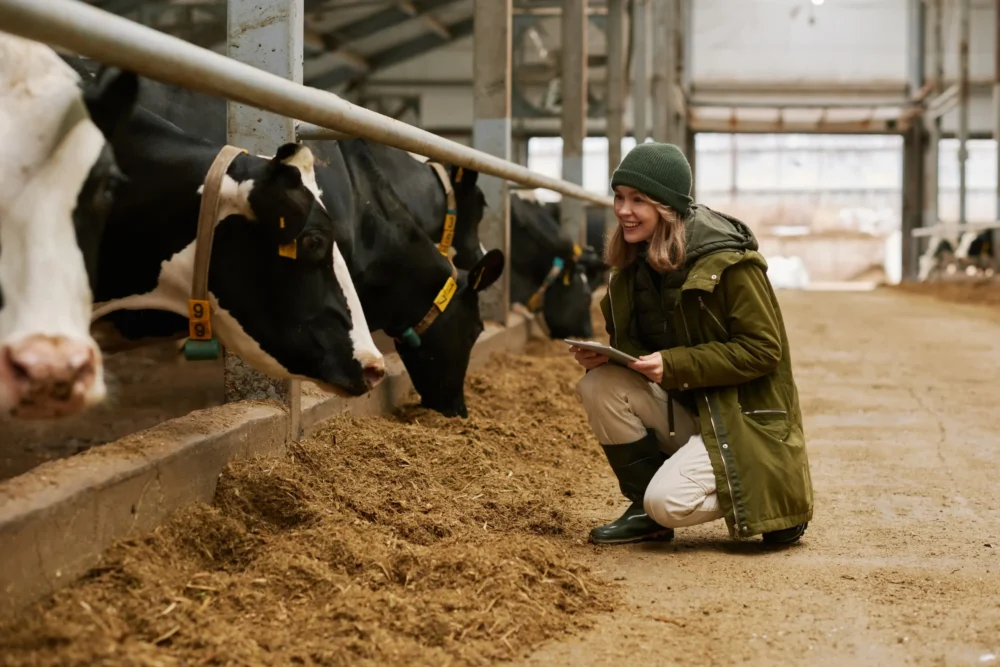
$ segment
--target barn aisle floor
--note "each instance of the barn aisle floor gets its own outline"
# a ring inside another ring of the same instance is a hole
[[[680,531],[672,544],[587,548],[586,564],[623,585],[624,604],[597,619],[596,628],[578,639],[546,645],[524,664],[653,664],[807,663],[812,664],[996,664],[1000,650],[1000,498],[995,477],[1000,465],[1000,389],[1000,310],[947,302],[888,289],[866,293],[781,292],[805,418],[815,491],[816,515],[800,545],[781,552],[762,554],[756,545],[729,542],[722,522]],[[592,524],[613,518],[614,480],[610,477],[578,499]]]

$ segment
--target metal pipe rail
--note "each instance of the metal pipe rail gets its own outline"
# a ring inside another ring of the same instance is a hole
[[[1000,231],[1000,221],[994,221],[990,222],[943,223],[931,226],[914,228],[910,233],[914,238],[929,237],[939,233],[950,233],[961,234],[967,232],[979,232],[996,229]]]
[[[0,25],[5,32],[57,46],[152,79],[225,98],[351,136],[363,138],[528,186],[546,189],[606,207],[614,205],[612,198],[594,194],[573,183],[549,177],[353,104],[332,93],[298,84],[76,0],[0,0]]]

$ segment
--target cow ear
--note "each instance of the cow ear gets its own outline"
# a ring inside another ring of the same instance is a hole
[[[475,187],[478,176],[478,172],[457,166],[452,166],[449,171],[449,176],[455,190],[461,191],[463,190],[467,191]]]
[[[475,292],[481,292],[491,286],[502,274],[504,267],[505,260],[503,252],[497,249],[492,249],[485,254],[468,273],[468,286]]]
[[[97,82],[86,88],[84,99],[91,119],[105,137],[111,138],[119,126],[130,117],[136,104],[139,91],[139,80],[134,72],[120,70],[116,68],[103,68],[97,77]]]

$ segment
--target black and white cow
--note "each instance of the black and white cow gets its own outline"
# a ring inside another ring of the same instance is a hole
[[[86,271],[96,262],[96,243],[121,177],[106,138],[129,113],[136,98],[137,78],[130,74],[119,74],[111,87],[88,92],[91,113],[86,109],[78,75],[46,45],[0,32],[0,415],[28,420],[70,416],[102,401],[106,395],[101,351],[89,333],[93,290]]]
[[[444,233],[447,210],[446,195],[437,172],[428,164],[415,158],[406,151],[382,144],[367,142],[370,151],[393,190],[408,208],[419,225],[431,239],[440,243]],[[478,172],[449,165],[444,165],[451,183],[456,203],[454,236],[451,244],[454,249],[452,260],[457,268],[469,270],[487,253],[479,238],[479,228],[486,206],[484,192],[477,186]]]
[[[981,272],[988,276],[993,275],[998,268],[995,251],[992,241],[993,230],[972,231],[949,235],[940,234],[929,237],[927,250],[918,258],[918,279],[925,280],[939,273],[949,274],[963,272],[973,276]]]
[[[490,250],[467,271],[457,269],[453,295],[428,329],[417,338],[406,333],[429,313],[454,272],[451,263],[441,254],[435,241],[426,235],[392,187],[373,154],[372,144],[361,139],[318,144],[314,149],[327,165],[317,171],[325,202],[344,208],[343,220],[354,222],[352,250],[345,254],[373,330],[381,330],[395,339],[395,345],[424,406],[448,416],[468,416],[464,395],[464,383],[472,348],[484,328],[479,308],[479,294],[498,279],[505,265],[502,251]]]
[[[564,267],[550,284],[544,293],[542,311],[552,338],[589,337],[593,335],[591,315],[592,290],[585,268],[574,251],[574,243],[561,231],[559,223],[542,204],[511,194],[511,274],[510,278],[512,302],[528,305],[532,297],[553,270],[554,262],[558,259]]]
[[[310,380],[340,395],[361,395],[377,384],[384,375],[384,360],[373,341],[353,281],[336,242],[336,226],[319,195],[311,150],[292,142],[281,146],[272,158],[242,154],[233,161],[223,179],[219,217],[214,236],[209,275],[214,327],[220,341],[254,368],[273,377]],[[105,316],[128,338],[184,335],[191,290],[196,231],[204,179],[221,146],[187,134],[139,106],[116,131],[112,143],[119,166],[128,179],[119,189],[101,238],[96,282],[94,318]],[[278,250],[294,243],[295,257]]]
[[[578,261],[583,266],[592,290],[596,289],[606,282],[608,267],[603,261],[604,248],[606,237],[606,222],[605,213],[608,209],[598,206],[586,206],[586,235],[587,245],[584,249],[584,253]],[[559,222],[561,214],[559,202],[547,202],[543,206],[555,220]]]
[[[395,345],[425,406],[449,416],[466,416],[464,381],[472,347],[484,327],[479,311],[478,293],[490,286],[503,271],[503,254],[497,250],[483,255],[467,272],[459,269],[454,294],[431,326],[419,338],[419,347],[407,330],[418,325],[452,275],[452,266],[438,250],[436,242],[423,233],[404,202],[399,199],[374,158],[368,142],[357,140],[349,142],[316,141],[305,143],[316,157],[314,173],[322,204],[336,222],[337,241],[359,293],[370,330],[381,330],[399,339]],[[188,91],[173,96],[171,86],[141,79],[140,104],[183,124],[185,132],[214,141],[225,138],[225,103]],[[147,336],[154,326],[162,333],[163,323],[149,321],[134,325],[131,337]],[[427,169],[408,156],[412,169]]]

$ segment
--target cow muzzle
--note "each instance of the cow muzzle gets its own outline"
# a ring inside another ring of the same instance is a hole
[[[16,418],[27,420],[47,419],[70,416],[103,399],[105,391],[100,375],[100,352],[91,341],[74,340],[63,337],[35,334],[17,342],[0,345],[0,413],[8,412]]]

